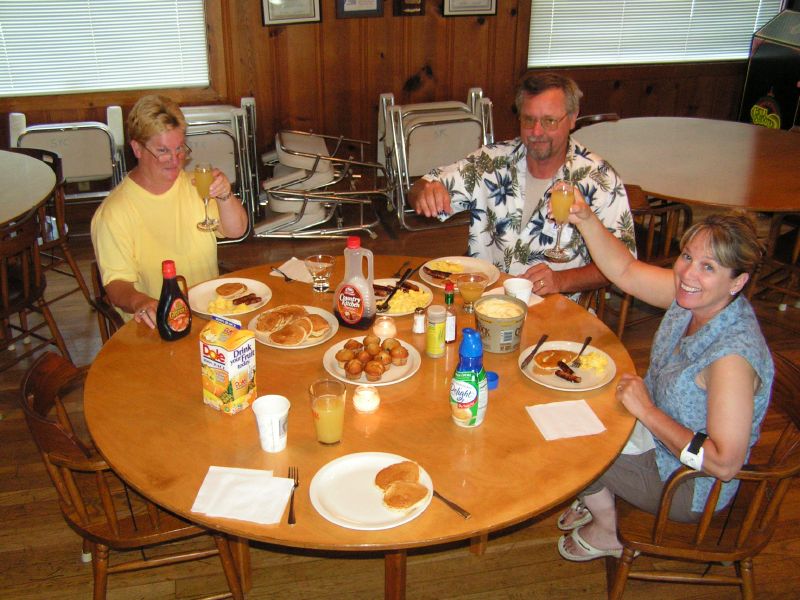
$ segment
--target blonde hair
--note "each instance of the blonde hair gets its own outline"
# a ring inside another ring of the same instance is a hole
[[[185,118],[179,106],[168,97],[159,95],[148,95],[139,99],[133,107],[128,116],[126,126],[128,139],[137,141],[144,144],[153,136],[176,128],[185,132],[187,126]]]
[[[680,243],[681,249],[685,248],[697,235],[704,232],[708,233],[708,243],[714,260],[724,267],[732,269],[732,277],[736,277],[743,273],[752,275],[761,260],[764,250],[762,245],[758,239],[755,225],[751,218],[746,215],[730,213],[711,215],[690,227],[683,236]]]

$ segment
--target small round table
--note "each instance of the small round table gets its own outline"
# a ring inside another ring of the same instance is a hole
[[[0,223],[6,223],[36,207],[49,196],[56,184],[54,172],[48,165],[41,161],[26,155],[7,151],[0,151]]]

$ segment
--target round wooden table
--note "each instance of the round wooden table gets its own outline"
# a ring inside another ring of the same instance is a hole
[[[745,123],[691,118],[663,117],[645,117],[593,124],[575,132],[574,137],[609,162],[626,183],[639,185],[647,193],[657,197],[686,203],[716,206],[722,208],[769,212],[797,212],[800,195],[800,136],[794,132],[770,129]]]
[[[49,196],[56,184],[54,172],[46,163],[24,154],[0,150],[0,223],[6,223],[26,213],[37,206]]]
[[[275,392],[290,399],[287,449],[274,455],[261,451],[252,410],[229,416],[202,404],[198,334],[206,320],[195,316],[191,334],[178,342],[162,342],[156,332],[134,322],[127,323],[102,349],[90,369],[85,388],[85,415],[96,446],[122,478],[156,503],[195,522],[245,540],[257,540],[288,547],[342,551],[376,551],[386,554],[385,597],[404,598],[406,549],[485,537],[489,532],[513,525],[566,501],[597,477],[618,455],[632,429],[634,419],[615,399],[615,382],[621,372],[636,372],[625,347],[601,321],[562,296],[552,296],[529,310],[523,333],[522,349],[534,343],[544,331],[554,340],[580,341],[592,334],[592,344],[608,353],[617,365],[617,378],[600,389],[579,393],[550,390],[526,378],[517,367],[518,354],[484,354],[485,368],[499,373],[499,388],[490,392],[487,416],[482,426],[466,430],[451,423],[448,386],[458,358],[458,344],[450,345],[444,358],[431,359],[424,355],[424,335],[411,333],[412,316],[397,317],[398,337],[416,347],[422,355],[421,369],[408,380],[380,388],[381,404],[377,414],[356,414],[350,402],[353,386],[349,384],[343,441],[332,447],[316,442],[307,395],[308,382],[327,375],[322,363],[323,353],[335,342],[364,335],[363,331],[343,328],[326,344],[301,350],[281,350],[257,344],[257,387],[259,395]],[[378,531],[347,530],[324,519],[309,502],[309,485],[316,471],[339,456],[366,451],[395,453],[418,462],[431,475],[436,490],[473,513],[467,521],[435,498],[420,516],[405,525]],[[300,482],[296,497],[297,525],[264,525],[194,514],[190,509],[210,465],[271,470],[285,477],[289,466],[299,466]],[[524,409],[530,404],[584,398],[607,428],[602,434],[546,442]],[[230,274],[265,281],[274,293],[268,306],[297,303],[330,309],[332,294],[314,294],[309,285],[268,276],[266,266]],[[391,275],[405,259],[422,265],[424,258],[376,256],[376,277]],[[459,312],[459,328],[474,325],[472,316]],[[343,261],[339,257],[332,280],[338,282],[343,274]],[[443,303],[443,290],[434,289],[434,302]]]

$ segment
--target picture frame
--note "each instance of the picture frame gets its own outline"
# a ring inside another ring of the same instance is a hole
[[[321,22],[320,0],[283,0],[279,3],[275,3],[268,0],[262,0],[263,25],[268,26],[274,26],[290,24],[318,22]]]
[[[497,11],[497,0],[444,0],[443,7],[443,16],[468,16],[495,15]]]
[[[336,12],[337,18],[377,17],[383,16],[384,4],[384,0],[336,0]]]

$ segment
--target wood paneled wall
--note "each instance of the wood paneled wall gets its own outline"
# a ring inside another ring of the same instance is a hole
[[[182,104],[239,103],[240,97],[255,96],[258,114],[258,138],[261,150],[271,146],[275,131],[287,127],[375,140],[378,96],[381,92],[393,92],[398,103],[465,98],[470,87],[479,86],[494,103],[496,139],[513,137],[518,129],[512,109],[514,83],[525,70],[530,16],[530,0],[499,0],[496,16],[444,18],[441,14],[441,0],[426,0],[424,16],[394,17],[391,0],[385,0],[383,17],[336,19],[334,0],[322,0],[322,22],[265,28],[259,0],[206,0],[213,79],[210,89],[164,90]],[[746,66],[742,61],[733,63],[567,69],[585,91],[583,114],[614,111],[625,117],[649,115],[671,115],[736,119]],[[92,120],[104,120],[104,106],[119,103],[126,112],[143,92],[108,93],[0,99],[0,146],[8,146],[7,111],[25,112],[29,123]]]

